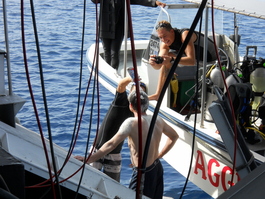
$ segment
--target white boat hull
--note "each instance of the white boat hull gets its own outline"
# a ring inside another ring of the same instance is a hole
[[[199,122],[200,114],[198,114],[198,121],[196,125],[195,137],[195,141],[193,146],[193,133],[194,121],[191,116],[191,121],[185,121],[185,116],[178,113],[172,109],[168,108],[170,96],[170,92],[169,88],[165,95],[158,114],[179,133],[179,139],[172,149],[164,158],[170,165],[185,177],[188,175],[189,167],[191,161],[192,147],[194,151],[193,152],[191,170],[189,180],[213,197],[216,198],[230,187],[229,183],[231,179],[232,163],[231,159],[225,148],[220,135],[216,133],[217,129],[214,123],[205,121],[202,128]],[[99,55],[98,71],[99,69],[99,80],[101,84],[114,94],[118,83],[121,78],[120,76],[115,75],[115,70],[105,62],[103,58]],[[147,84],[148,94],[154,93],[157,85],[159,70],[155,70],[149,65],[138,60],[136,61],[142,65],[137,65],[138,73],[143,82]],[[148,40],[144,41],[135,41],[135,50],[142,52],[148,46]],[[94,55],[94,44],[87,50],[87,59],[89,62],[89,70],[91,70],[92,62]],[[150,106],[148,110],[148,114],[152,114],[156,105],[156,101],[150,101]],[[259,161],[264,162],[265,158],[255,153],[255,157],[259,159]],[[234,184],[239,180],[239,176],[237,173],[234,178]],[[124,69],[120,66],[119,70],[122,75],[124,74]],[[102,47],[100,44],[99,51],[102,55]],[[129,60],[127,67],[133,66],[132,65]],[[167,139],[163,136],[161,144]],[[128,49],[130,52],[130,43],[127,43]],[[124,49],[124,45],[123,43],[122,49]],[[127,72],[126,75],[130,75]]]

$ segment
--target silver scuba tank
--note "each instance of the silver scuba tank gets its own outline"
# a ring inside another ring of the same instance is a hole
[[[250,75],[250,82],[252,85],[252,90],[256,93],[260,93],[260,95],[259,96],[255,95],[254,101],[252,105],[252,109],[256,109],[259,104],[261,103],[262,95],[265,91],[265,67],[258,67],[260,68],[256,68]]]
[[[242,81],[238,75],[234,73],[233,73],[229,75],[226,79],[227,88],[229,88],[229,86],[234,84],[237,83],[242,83]],[[224,94],[226,92],[226,88],[224,88]]]
[[[213,122],[213,119],[208,109],[211,104],[214,100],[217,100],[217,96],[215,95],[213,91],[213,87],[212,86],[215,85],[222,89],[224,88],[224,85],[221,72],[223,71],[220,71],[220,67],[217,66],[211,71],[210,76],[209,82],[212,82],[208,85],[212,85],[207,87],[206,99],[205,116],[204,118],[206,121]]]
[[[224,88],[224,85],[221,72],[219,67],[215,67],[211,72],[210,74],[210,78],[213,83],[213,85],[215,85],[222,89]]]

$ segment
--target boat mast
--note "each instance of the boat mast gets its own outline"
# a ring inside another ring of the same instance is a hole
[[[123,50],[124,54],[124,67],[123,65],[124,71],[124,77],[126,77],[126,73],[127,61],[127,47],[128,31],[128,21],[127,8],[127,4],[126,0],[123,2],[125,2],[124,15],[124,52]]]

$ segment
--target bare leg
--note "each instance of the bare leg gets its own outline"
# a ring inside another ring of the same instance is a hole
[[[168,66],[163,65],[160,70],[159,79],[156,92],[155,94],[151,95],[148,97],[150,101],[151,100],[158,100],[159,97],[162,89],[166,80],[167,77],[171,67],[171,65],[167,67]]]

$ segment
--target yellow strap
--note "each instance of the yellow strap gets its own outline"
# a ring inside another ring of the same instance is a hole
[[[176,107],[177,93],[179,89],[178,82],[178,78],[177,80],[175,73],[174,75],[170,82],[172,93],[173,91],[174,96],[173,105],[171,106]]]

